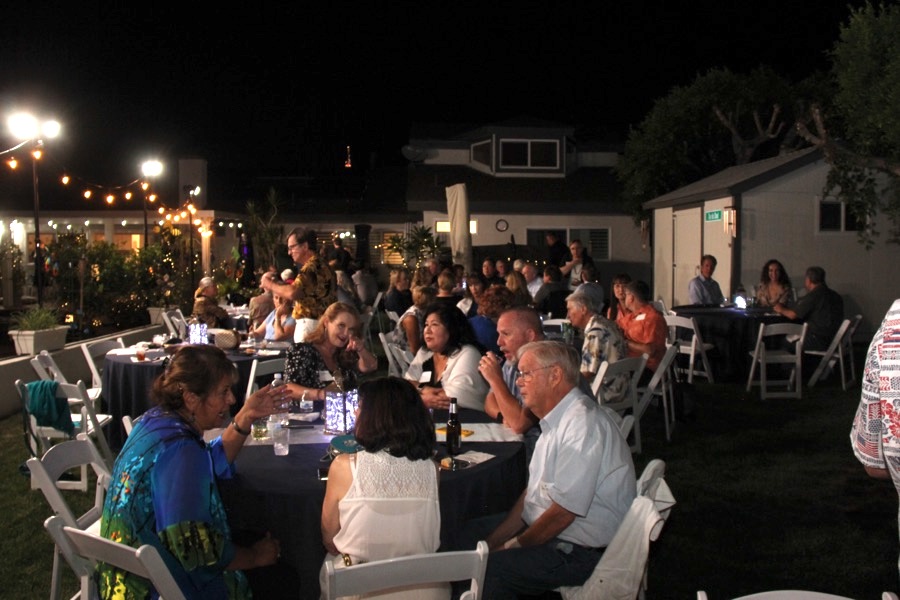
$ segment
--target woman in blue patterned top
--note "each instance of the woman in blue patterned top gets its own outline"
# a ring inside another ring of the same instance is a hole
[[[163,374],[156,378],[150,395],[158,405],[146,412],[134,427],[114,465],[102,517],[101,536],[134,547],[149,544],[157,548],[187,598],[218,598],[241,599],[253,597],[242,570],[275,564],[280,552],[279,542],[268,535],[250,547],[235,546],[215,480],[230,478],[234,473],[233,462],[249,434],[252,421],[278,412],[287,400],[281,388],[264,387],[248,399],[232,421],[229,408],[236,402],[231,388],[237,379],[236,369],[223,351],[213,345],[183,346],[171,358]],[[159,597],[149,581],[103,563],[98,567],[100,598],[145,599]],[[205,443],[202,432],[227,425],[231,422],[213,442]]]

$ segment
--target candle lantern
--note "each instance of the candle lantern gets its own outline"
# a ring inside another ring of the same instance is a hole
[[[358,391],[352,378],[346,373],[337,372],[335,376],[334,384],[327,387],[325,391],[325,424],[324,433],[334,435],[342,435],[352,432],[355,426],[356,414],[358,407]]]

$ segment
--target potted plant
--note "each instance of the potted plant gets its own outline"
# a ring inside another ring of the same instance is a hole
[[[11,329],[8,333],[13,341],[18,355],[33,355],[45,350],[51,351],[63,348],[66,342],[66,337],[69,327],[60,323],[55,310],[38,306],[34,306],[24,311],[15,313],[11,317]]]

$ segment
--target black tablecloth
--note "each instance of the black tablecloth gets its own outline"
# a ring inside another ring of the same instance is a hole
[[[119,450],[123,444],[126,436],[120,420],[125,414],[136,418],[152,406],[149,393],[154,380],[163,371],[163,360],[133,361],[131,355],[106,355],[102,376],[102,394],[107,412],[113,416],[112,422],[106,427],[107,437],[110,447],[115,451]],[[247,386],[252,360],[257,357],[234,353],[228,355],[236,365],[240,376],[239,381],[233,388],[237,403],[232,409],[234,413],[242,405]],[[258,357],[263,361],[272,357]]]
[[[327,467],[329,463],[321,460],[327,451],[327,444],[293,444],[287,457],[275,457],[270,446],[246,446],[236,460],[237,475],[232,480],[219,481],[219,488],[228,512],[229,521],[234,531],[245,530],[261,533],[268,531],[281,542],[282,560],[298,573],[301,583],[300,598],[319,598],[318,574],[326,553],[321,538],[321,510],[326,483],[317,478],[319,466]],[[439,490],[441,511],[441,544],[447,544],[466,520],[509,510],[527,483],[524,444],[516,442],[463,442],[463,452],[471,450],[493,454],[495,459],[456,472],[442,471]],[[461,413],[461,421],[476,422],[481,419]],[[435,414],[435,421],[440,423],[440,416]]]
[[[716,347],[716,351],[708,354],[717,381],[745,381],[749,372],[750,354],[754,350],[760,324],[790,321],[780,315],[759,308],[743,309],[732,307],[707,307],[687,305],[674,307],[673,311],[679,316],[694,317],[704,342],[713,343]]]

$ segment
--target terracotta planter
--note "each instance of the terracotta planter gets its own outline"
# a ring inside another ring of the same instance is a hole
[[[57,327],[45,330],[11,330],[7,333],[14,342],[17,355],[34,355],[39,353],[43,350],[51,351],[61,349],[65,346],[69,326],[62,325]]]

